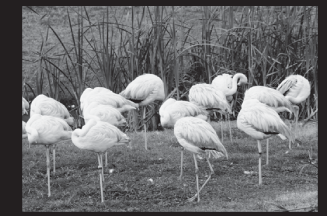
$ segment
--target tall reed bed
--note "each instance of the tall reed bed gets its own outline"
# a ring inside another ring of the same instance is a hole
[[[215,76],[224,73],[244,73],[248,78],[250,84],[238,92],[232,105],[236,115],[240,109],[244,92],[250,86],[261,85],[276,88],[279,83],[290,74],[300,74],[309,80],[312,88],[310,97],[300,105],[300,118],[318,118],[318,6],[312,6],[182,6],[129,6],[125,7],[107,6],[100,7],[90,6],[62,7],[56,6],[39,8],[30,6],[22,9],[28,18],[34,18],[33,25],[41,25],[40,31],[39,52],[24,52],[24,21],[23,24],[23,92],[34,92],[35,95],[46,92],[57,100],[60,95],[74,98],[79,106],[79,97],[86,87],[103,86],[117,93],[121,92],[133,79],[144,73],[156,74],[163,79],[166,97],[172,97],[187,101],[189,88],[196,83],[210,83]],[[155,116],[161,103],[157,103],[147,109],[147,127],[156,127],[158,117],[149,119]],[[140,113],[134,112],[127,116],[130,131],[140,129],[142,124]],[[56,14],[52,19],[57,18],[63,22],[51,22],[50,16],[55,10]]]

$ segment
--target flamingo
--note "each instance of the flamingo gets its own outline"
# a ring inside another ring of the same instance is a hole
[[[207,120],[207,116],[208,114],[206,110],[188,101],[178,101],[172,98],[169,98],[162,104],[159,110],[160,120],[162,127],[167,128],[173,128],[177,120],[183,117],[191,116],[200,118],[204,120]]]
[[[284,80],[280,83],[276,89],[277,90],[282,93],[285,97],[287,99],[292,103],[294,112],[295,122],[295,128],[297,128],[298,122],[299,107],[295,104],[298,104],[304,101],[308,98],[310,94],[311,88],[309,81],[307,79],[300,75],[290,75]],[[291,150],[291,142],[289,147]]]
[[[273,135],[282,134],[286,136],[290,140],[295,141],[289,128],[285,124],[279,116],[275,109],[261,102],[257,99],[248,99],[243,101],[241,110],[238,115],[237,120],[237,127],[244,132],[250,136],[257,140],[259,156],[259,185],[263,184],[262,183],[261,168],[261,145],[260,140],[267,139]],[[245,97],[246,97],[249,90],[245,93]]]
[[[98,121],[94,119],[90,119],[81,129],[75,129],[72,134],[71,138],[74,145],[79,148],[91,151],[97,153],[98,161],[99,165],[98,168],[102,170],[99,171],[100,178],[101,202],[104,202],[103,193],[103,189],[102,184],[104,180],[103,174],[103,170],[102,153],[106,152],[110,148],[115,145],[127,145],[130,141],[129,137],[118,129],[118,128],[106,122]]]
[[[56,100],[52,98],[46,96],[42,94],[40,94],[31,102],[30,117],[31,117],[36,114],[40,114],[40,115],[57,117],[62,119],[67,122],[68,125],[73,126],[74,124],[74,118],[70,116],[70,114],[66,107],[63,104]],[[55,149],[53,144],[53,171],[55,174]]]
[[[247,78],[244,74],[240,73],[237,73],[233,76],[229,74],[225,74],[219,75],[213,79],[212,84],[215,88],[221,91],[225,94],[226,98],[230,104],[233,99],[233,94],[235,94],[237,90],[237,86],[244,85],[242,84],[247,84]],[[232,142],[232,136],[230,122],[230,118],[228,113],[228,120],[230,132],[230,137]]]
[[[138,104],[143,107],[143,123],[145,120],[145,113],[146,111],[145,106],[155,101],[156,100],[163,101],[165,98],[164,88],[164,84],[162,80],[157,76],[153,74],[144,74],[137,77],[131,82],[128,85],[125,90],[124,90],[119,94],[128,99]],[[145,149],[147,150],[146,126],[144,122],[144,129]]]
[[[91,118],[95,118],[97,120],[109,123],[115,126],[122,126],[126,125],[126,120],[118,110],[113,107],[109,105],[98,104],[97,102],[93,102],[90,104],[84,109],[83,114],[86,124]],[[107,166],[108,162],[107,163],[108,159],[107,152],[105,154],[105,166]]]
[[[136,104],[120,95],[110,91],[111,90],[102,90],[105,88],[101,88],[99,87],[92,90],[93,91],[87,90],[84,91],[88,91],[85,96],[84,94],[83,96],[84,92],[83,93],[81,97],[82,101],[81,102],[81,106],[82,112],[84,108],[86,108],[90,103],[94,102],[97,102],[98,104],[109,105],[115,108],[121,112],[121,113],[138,108],[138,104]]]
[[[293,106],[291,104],[287,98],[283,96],[280,92],[274,89],[268,87],[262,86],[256,86],[249,88],[246,92],[244,99],[244,101],[250,99],[255,99],[260,100],[258,101],[267,105],[276,111],[277,113],[286,111],[290,113],[294,112]],[[266,152],[266,165],[268,165],[269,161],[268,157],[269,153],[269,139],[267,139]],[[286,139],[283,135],[279,135],[280,138],[284,140]],[[291,140],[289,143],[289,148],[291,148]]]
[[[194,85],[190,88],[189,95],[189,101],[192,103],[209,111],[217,111],[223,114],[230,112],[231,112],[231,109],[229,104],[224,93],[221,91],[216,89],[213,85],[209,84],[201,83],[203,84],[198,84]],[[223,136],[222,121],[221,123],[221,128],[222,138]],[[208,121],[210,121],[210,117],[208,117]]]
[[[61,141],[71,139],[72,132],[70,127],[67,122],[60,118],[51,116],[45,116],[38,114],[33,114],[26,124],[26,129],[28,140],[30,144],[39,145],[44,145],[46,148],[46,158],[48,182],[48,197],[52,196],[51,195],[50,186],[50,168],[49,147]]]
[[[213,128],[209,123],[202,119],[194,117],[183,117],[176,121],[174,128],[174,133],[179,143],[182,147],[181,154],[181,172],[179,178],[181,181],[183,172],[182,165],[183,167],[183,154],[184,148],[192,153],[194,158],[197,189],[197,193],[192,197],[187,200],[192,202],[196,197],[199,203],[200,199],[199,193],[210,179],[212,174],[215,174],[211,164],[209,160],[211,154],[215,158],[219,158],[225,156],[228,160],[228,155],[226,149],[220,141],[218,136]],[[211,171],[209,176],[199,190],[198,173],[199,168],[197,164],[196,155],[200,154],[204,155]]]
[[[75,125],[74,124],[74,118],[70,116],[70,115],[66,107],[61,103],[52,98],[46,96],[42,94],[40,94],[32,101],[31,106],[30,116],[32,117],[35,114],[39,114],[49,116],[58,117],[63,119],[71,126]]]
[[[80,105],[82,112],[84,107],[84,102],[88,96],[93,95],[94,95],[101,92],[106,93],[113,93],[112,91],[106,88],[102,87],[95,87],[94,89],[90,88],[86,88],[83,92],[80,98]]]
[[[22,115],[27,114],[28,114],[27,110],[29,109],[29,104],[23,96],[22,98]]]

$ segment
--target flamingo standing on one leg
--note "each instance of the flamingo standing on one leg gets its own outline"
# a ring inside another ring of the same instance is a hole
[[[115,145],[127,145],[130,141],[126,134],[122,132],[116,127],[106,122],[98,121],[94,119],[90,119],[83,127],[82,129],[75,129],[72,134],[72,141],[76,147],[87,150],[92,151],[97,153],[99,166],[97,167],[102,170],[99,171],[100,177],[101,202],[104,202],[103,192],[103,188],[102,184],[104,179],[103,174],[103,170],[102,153],[106,152],[110,148]]]
[[[241,110],[238,115],[237,120],[237,127],[244,132],[250,136],[257,140],[258,145],[259,157],[259,185],[263,184],[262,183],[261,166],[261,145],[260,140],[269,138],[273,135],[282,134],[286,136],[289,140],[295,141],[289,128],[285,124],[279,116],[277,112],[271,107],[267,105],[262,103],[257,99],[248,99],[243,101]],[[246,98],[247,91],[245,95]]]
[[[267,105],[276,111],[277,113],[286,111],[292,113],[293,109],[293,108],[290,102],[278,91],[274,89],[268,87],[262,86],[255,86],[248,89],[244,98],[244,102],[246,100],[252,99],[256,99],[260,102]],[[266,165],[268,165],[269,161],[268,156],[269,158],[269,138],[267,138],[266,153]],[[283,140],[287,139],[284,136],[279,135]]]
[[[198,198],[198,203],[200,200],[199,193],[210,179],[212,174],[214,174],[214,171],[209,160],[211,154],[214,158],[218,158],[224,156],[228,158],[227,152],[225,148],[219,139],[215,131],[211,125],[207,122],[199,118],[193,117],[183,117],[176,121],[174,128],[174,133],[178,141],[182,147],[189,151],[193,153],[193,156],[195,164],[195,169],[197,189],[197,193],[193,197],[188,199],[188,201],[192,201],[196,198]],[[210,172],[209,176],[199,190],[198,174],[198,170],[197,161],[195,155],[200,155],[198,154],[203,154],[209,166],[211,172]],[[181,154],[181,173],[179,179],[181,180],[183,172],[182,165],[183,167],[183,148]]]
[[[50,164],[49,151],[49,147],[54,144],[61,141],[71,139],[72,132],[70,127],[67,122],[60,118],[51,116],[45,116],[38,114],[33,114],[26,124],[26,129],[28,140],[30,144],[43,145],[47,148],[46,153],[48,184],[48,196],[51,196],[50,185]]]
[[[204,84],[198,84],[194,85],[190,88],[189,95],[189,100],[190,102],[195,104],[200,107],[202,107],[209,111],[217,111],[223,114],[231,112],[231,109],[229,104],[224,93],[222,91],[218,90],[212,85],[203,83]],[[222,138],[223,140],[223,136],[222,121],[221,123],[221,128]],[[208,119],[210,122],[210,117]]]
[[[125,119],[119,111],[113,107],[109,105],[98,104],[97,102],[92,102],[86,107],[84,107],[83,114],[86,124],[90,119],[94,118],[97,120],[101,121],[106,122],[115,126],[124,126],[126,125],[126,121]],[[105,166],[107,166],[108,162],[108,160],[107,151],[105,154]]]
[[[145,113],[146,111],[145,106],[155,101],[156,100],[163,101],[165,98],[164,88],[164,84],[162,80],[157,76],[153,74],[143,74],[134,79],[131,83],[129,83],[125,90],[120,93],[122,96],[138,104],[143,107],[143,117],[144,127],[145,147],[146,151],[147,149],[147,141],[146,132],[145,117]]]
[[[68,125],[73,126],[74,124],[74,118],[70,116],[70,114],[66,107],[63,104],[56,100],[52,98],[46,96],[42,94],[40,94],[31,102],[30,117],[31,117],[36,114],[40,114],[40,115],[57,117],[62,119],[67,122]],[[55,145],[53,145],[53,171],[55,174]]]
[[[226,98],[229,103],[233,100],[233,96],[236,92],[237,90],[237,86],[239,86],[247,83],[247,78],[244,74],[240,73],[237,73],[233,76],[229,74],[225,74],[219,75],[213,79],[212,84],[215,88],[223,92],[226,96]],[[230,134],[230,138],[232,142],[232,136],[230,122],[230,117],[227,113],[229,126]]]
[[[290,75],[284,80],[280,83],[276,89],[277,90],[283,94],[293,105],[294,114],[295,120],[295,128],[297,128],[298,121],[299,107],[295,105],[298,104],[304,101],[308,98],[310,94],[311,88],[309,81],[307,79],[300,75]],[[291,141],[289,144],[289,148],[291,149]]]

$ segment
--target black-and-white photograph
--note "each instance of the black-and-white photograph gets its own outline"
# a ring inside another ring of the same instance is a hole
[[[318,212],[318,6],[22,6],[22,212]]]

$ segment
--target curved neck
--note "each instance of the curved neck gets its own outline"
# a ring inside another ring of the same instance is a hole
[[[233,77],[232,82],[232,88],[227,90],[225,93],[226,96],[231,96],[236,93],[237,89],[237,82],[240,76],[239,72],[237,75],[236,73]]]
[[[30,136],[29,134],[28,139],[29,143],[37,143],[38,133],[38,131],[34,128],[29,128],[30,134],[29,132]]]
[[[297,98],[289,96],[285,96],[285,98],[289,100],[292,104],[298,104],[302,102],[304,100],[300,97],[295,97]]]
[[[97,124],[97,121],[93,119],[89,120],[87,124],[84,125],[82,129],[75,129],[72,134],[72,136],[81,137],[85,136],[92,127]]]

